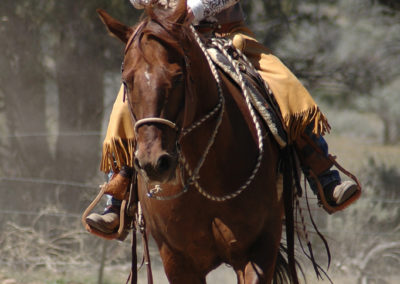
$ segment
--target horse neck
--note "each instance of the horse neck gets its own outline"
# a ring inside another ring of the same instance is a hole
[[[217,105],[219,100],[218,87],[215,78],[207,60],[206,56],[200,47],[196,44],[192,44],[188,56],[190,59],[189,69],[191,84],[190,88],[191,88],[195,97],[196,105],[196,111],[199,117],[200,116],[211,110]]]
[[[218,131],[220,132],[216,139],[215,143],[227,146],[237,150],[239,146],[245,148],[250,147],[249,152],[256,152],[257,146],[257,142],[258,138],[256,132],[253,121],[250,115],[241,91],[228,80],[224,75],[220,74],[220,84],[225,102],[223,115],[221,125]],[[196,118],[205,116],[218,105],[220,99],[216,79],[202,50],[196,44],[191,51],[190,56],[191,60],[190,64],[191,74],[193,81],[194,94],[198,103],[195,109],[196,113]],[[211,133],[215,126],[219,112],[218,110],[213,119],[211,119],[203,126],[198,138],[206,137],[210,137]],[[200,143],[198,139],[192,139],[195,146],[198,142],[201,149],[204,147],[204,141]],[[236,145],[228,146],[226,141],[234,141]]]

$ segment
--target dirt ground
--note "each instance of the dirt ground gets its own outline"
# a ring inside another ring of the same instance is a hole
[[[10,274],[4,271],[0,272],[0,284],[95,284],[99,283],[96,274],[95,270],[90,271],[77,269],[61,275],[37,271],[33,273],[15,272]],[[236,283],[236,278],[234,272],[227,265],[222,265],[207,276],[207,284],[223,284]],[[104,273],[103,284],[120,284],[125,282],[129,273],[129,263],[123,266],[115,267],[108,267]],[[347,275],[347,276],[329,272],[329,274],[334,284],[357,284],[359,283],[354,276]],[[160,265],[158,265],[153,268],[153,279],[155,284],[169,284]],[[330,283],[327,279],[323,280],[317,280],[313,271],[306,271],[307,282],[301,280],[301,284],[326,284]],[[375,283],[396,284],[400,283],[400,275],[393,275],[384,280],[386,282],[364,282],[367,283]],[[147,278],[145,270],[143,268],[139,273],[139,279],[138,283],[147,283]]]

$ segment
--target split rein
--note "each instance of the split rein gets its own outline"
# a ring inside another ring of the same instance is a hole
[[[181,129],[173,122],[163,118],[153,117],[137,120],[134,126],[135,135],[137,135],[139,127],[145,124],[160,124],[165,125],[178,132],[180,132],[180,136],[177,141],[176,146],[178,153],[179,166],[181,173],[180,178],[184,189],[176,194],[167,196],[159,195],[163,190],[161,186],[156,184],[154,188],[148,190],[147,196],[158,200],[171,200],[179,197],[188,191],[193,184],[199,193],[208,199],[214,201],[221,202],[235,198],[248,188],[251,183],[254,179],[261,165],[261,161],[263,156],[264,148],[262,132],[261,127],[251,103],[238,63],[234,61],[226,50],[227,46],[222,44],[217,40],[213,40],[213,44],[217,46],[231,62],[235,66],[236,72],[240,79],[241,83],[241,88],[246,101],[246,105],[249,111],[257,132],[258,144],[258,155],[256,164],[247,180],[234,192],[221,196],[217,196],[207,193],[198,182],[200,178],[199,172],[205,161],[211,148],[214,143],[220,127],[225,109],[225,99],[223,95],[222,86],[220,76],[215,66],[197,32],[193,26],[190,27],[196,41],[201,49],[206,58],[217,85],[218,94],[219,100],[216,106],[208,113],[189,127],[185,129]],[[217,114],[218,113],[217,122],[205,149],[197,164],[193,171],[182,153],[179,141],[185,136],[201,125],[207,120]],[[186,171],[188,178],[186,182],[184,180],[184,171]],[[226,44],[232,47],[232,42],[230,41]],[[238,49],[237,53],[241,53]]]

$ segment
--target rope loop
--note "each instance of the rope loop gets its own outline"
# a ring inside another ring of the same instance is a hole
[[[179,163],[181,166],[181,177],[183,186],[183,190],[177,194],[170,196],[158,196],[157,194],[163,191],[160,184],[148,192],[148,196],[159,200],[170,200],[178,197],[187,192],[192,184],[200,194],[210,200],[220,202],[226,201],[236,197],[246,190],[254,179],[259,170],[263,156],[264,149],[262,129],[251,102],[245,83],[243,76],[240,70],[240,64],[232,58],[232,56],[226,51],[233,48],[239,55],[243,54],[233,46],[232,41],[222,41],[218,39],[212,39],[212,44],[218,47],[220,51],[224,54],[235,68],[235,70],[241,82],[240,86],[242,90],[245,101],[256,130],[258,141],[258,155],[256,163],[248,179],[234,192],[221,196],[217,196],[210,194],[203,189],[199,182],[200,178],[199,173],[207,157],[210,150],[214,143],[220,127],[225,109],[225,99],[223,95],[222,86],[220,76],[214,63],[209,55],[205,46],[194,27],[190,26],[192,32],[196,41],[201,49],[208,63],[214,78],[217,84],[219,100],[218,104],[213,110],[191,126],[181,131],[182,137],[194,130],[219,111],[219,113],[215,127],[203,153],[198,162],[196,167],[192,170],[183,153],[179,150]],[[183,172],[186,171],[188,177],[185,183]]]

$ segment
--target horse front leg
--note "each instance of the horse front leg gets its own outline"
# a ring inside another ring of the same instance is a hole
[[[256,263],[252,261],[250,261],[241,269],[236,270],[237,282],[239,284],[259,284],[263,283],[268,284],[272,283],[272,282],[273,272],[271,277],[270,275],[272,274],[260,268],[260,266]]]
[[[160,249],[160,255],[162,259],[165,272],[168,279],[171,284],[186,284],[190,283],[197,284],[206,284],[206,279],[204,274],[200,272],[196,271],[193,263],[178,252],[175,252],[165,245],[162,245]]]
[[[249,260],[244,266],[241,270],[241,273],[237,273],[238,279],[238,283],[253,284],[268,284],[272,283],[275,272],[277,257],[279,253],[280,241],[280,234],[261,237],[260,239],[251,251]]]

